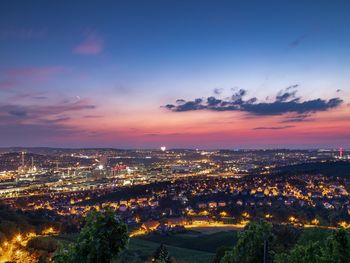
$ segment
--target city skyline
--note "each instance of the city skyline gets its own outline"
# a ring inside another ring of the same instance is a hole
[[[107,2],[103,5],[96,2],[64,1],[58,4],[39,1],[27,2],[14,1],[2,4],[0,15],[0,136],[0,147],[22,146],[144,148],[158,148],[164,145],[170,148],[228,149],[257,148],[350,148],[350,108],[350,35],[348,31],[350,20],[347,13],[350,7],[348,1],[317,1],[298,1],[292,2],[268,1],[268,5],[261,2],[225,1],[215,4],[208,1],[148,2],[136,1],[131,3]]]

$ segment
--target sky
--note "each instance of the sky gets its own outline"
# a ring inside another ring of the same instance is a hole
[[[0,147],[19,146],[147,148],[158,148],[163,145],[169,148],[229,149],[254,148],[350,148],[350,1],[299,0],[287,1],[236,0],[226,1],[187,0],[167,1],[107,1],[34,1],[5,0],[0,2]]]

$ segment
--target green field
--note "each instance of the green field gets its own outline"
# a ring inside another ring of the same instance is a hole
[[[211,234],[190,233],[173,235],[151,235],[145,236],[138,238],[140,239],[153,242],[160,243],[167,245],[184,248],[206,252],[215,253],[217,249],[222,246],[234,246],[236,238],[236,231],[222,231],[224,232],[219,232]]]
[[[225,231],[209,234],[204,234],[194,231],[183,234],[169,235],[161,235],[153,234],[136,238],[130,239],[129,250],[131,252],[137,254],[144,260],[149,259],[160,244],[166,245],[170,255],[176,258],[177,262],[188,263],[210,263],[217,249],[222,246],[233,246],[235,242],[237,233],[236,231]]]
[[[211,263],[217,249],[222,246],[233,246],[236,240],[237,232],[235,231],[225,231],[208,234],[195,231],[190,231],[183,234],[163,235],[152,234],[135,238],[131,238],[126,253],[128,256],[123,258],[120,263],[149,262],[151,257],[158,247],[163,243],[166,247],[170,255],[175,258],[177,263]],[[68,244],[75,241],[76,235],[62,235],[53,237],[58,241],[64,245]]]
[[[166,245],[166,247],[170,255],[176,258],[177,263],[210,263],[215,254],[213,253],[179,247],[176,246]],[[149,260],[152,255],[159,246],[160,244],[158,243],[141,239],[136,238],[130,240],[129,247],[129,251],[135,253],[142,259],[146,262],[150,262]]]

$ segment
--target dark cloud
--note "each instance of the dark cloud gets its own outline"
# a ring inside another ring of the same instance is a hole
[[[244,104],[241,110],[247,112],[257,115],[281,115],[287,113],[293,112],[301,114],[306,113],[310,113],[322,111],[326,111],[332,108],[339,106],[342,102],[342,100],[338,98],[334,98],[329,100],[316,99],[302,102],[296,101],[295,100],[291,101],[284,102],[276,101],[271,103],[267,103],[263,102],[264,103],[250,104]]]
[[[46,96],[35,96],[31,98],[38,100],[44,100],[49,98]]]
[[[181,104],[186,102],[186,101],[182,99],[178,99],[177,101],[176,99],[176,103]]]
[[[208,105],[213,106],[220,104],[222,101],[222,100],[214,98],[216,97],[211,96],[212,97],[208,97],[207,100]]]
[[[213,91],[215,95],[221,95],[221,94],[223,90],[222,88],[215,88]]]
[[[83,116],[83,118],[100,118],[104,116],[101,115],[87,115]]]
[[[280,126],[264,127],[257,127],[252,130],[280,130],[287,129],[295,127],[296,126],[288,125],[286,126]]]
[[[284,90],[279,91],[277,95],[276,96],[276,101],[283,102],[291,100],[299,101],[301,99],[297,97],[296,96],[297,90],[295,89],[299,86],[297,85],[293,85]]]
[[[205,109],[206,106],[202,105],[203,101],[202,99],[198,98],[193,101],[187,101],[189,102],[184,101],[180,103],[177,104],[177,106],[169,104],[165,106],[166,108],[171,110],[180,112],[198,110]],[[173,109],[176,108],[176,110]]]
[[[19,111],[14,110],[10,110],[8,113],[13,116],[17,117],[21,117],[21,118],[26,116],[27,114],[27,112],[25,111],[17,110]]]
[[[188,135],[185,133],[167,133],[163,134],[159,133],[148,133],[144,134],[144,136],[153,137],[162,137],[171,136],[175,136]]]
[[[301,115],[309,114],[322,111],[326,111],[337,107],[342,104],[343,100],[339,98],[333,98],[329,100],[319,98],[310,100],[302,101],[301,97],[296,96],[298,85],[293,85],[284,90],[280,91],[275,97],[275,100],[271,102],[264,101],[260,103],[255,97],[244,99],[248,91],[242,89],[238,90],[229,98],[221,99],[211,96],[205,99],[198,98],[192,101],[179,100],[174,104],[168,104],[163,107],[174,112],[179,112],[203,110],[220,111],[236,111],[245,112],[254,115],[281,115],[289,113],[299,114],[299,118],[295,119],[297,123],[297,119],[302,120]]]
[[[289,116],[287,117],[280,123],[292,123],[309,122],[313,121],[316,119],[310,118],[312,116],[309,114],[299,114],[293,116]]]
[[[304,34],[300,36],[295,39],[289,44],[290,48],[295,48],[299,46],[309,35],[310,34]]]

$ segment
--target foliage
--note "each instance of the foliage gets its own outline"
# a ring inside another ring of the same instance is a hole
[[[169,254],[166,248],[162,243],[157,249],[154,254],[152,258],[152,262],[159,263],[168,263],[172,262],[170,260]]]
[[[320,242],[320,245],[324,245],[327,239],[331,234],[331,231],[326,229],[316,228],[312,228],[314,229],[305,229],[301,235],[298,241],[298,244],[301,245],[306,245],[311,242]]]
[[[306,244],[299,244],[292,249],[289,254],[283,253],[276,256],[275,261],[277,263],[292,263],[296,262],[301,263],[350,263],[349,244],[349,238],[347,232],[344,230],[340,230],[332,233],[323,243],[318,241],[313,242],[311,241]]]
[[[221,261],[221,263],[254,263],[261,262],[263,258],[264,254],[264,241],[272,241],[272,224],[264,221],[259,222],[252,222],[247,225],[245,229],[240,235],[238,240],[235,246],[232,251],[226,252],[225,256]]]
[[[273,237],[274,237],[272,242],[271,243],[271,250],[275,253],[281,253],[287,251],[288,251],[297,243],[299,239],[301,234],[301,230],[295,228],[289,225],[274,225],[272,231]]]
[[[226,252],[230,251],[231,249],[231,248],[226,246],[222,246],[218,248],[216,252],[215,256],[212,261],[212,263],[220,263],[223,257],[225,256]]]
[[[334,232],[332,236],[331,237],[327,239],[326,246],[324,252],[324,262],[345,263],[350,262],[350,254],[349,252],[350,248],[350,244],[348,235],[346,231],[344,230],[340,230],[335,232]]]
[[[56,263],[84,262],[89,263],[108,263],[115,259],[126,246],[128,242],[128,236],[126,224],[120,222],[116,217],[114,212],[112,210],[108,210],[103,213],[94,211],[87,216],[86,223],[79,235],[76,243],[64,249],[60,249],[52,259]]]
[[[298,245],[291,251],[289,255],[285,254],[277,255],[276,258],[275,262],[278,263],[296,263],[294,262],[303,263],[320,263],[322,259],[322,249],[319,243],[320,242],[314,242],[306,245]]]

